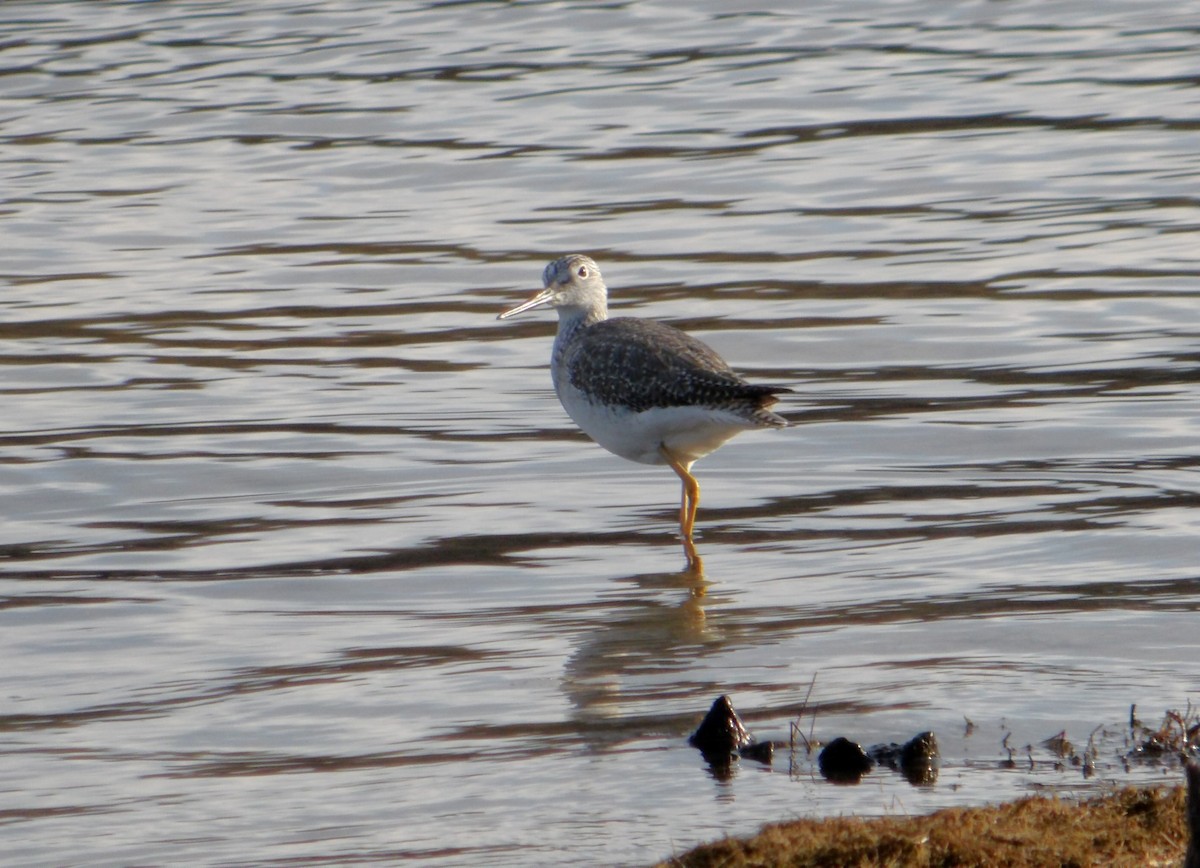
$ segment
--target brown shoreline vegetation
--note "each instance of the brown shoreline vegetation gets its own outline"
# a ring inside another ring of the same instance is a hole
[[[751,838],[716,841],[660,862],[656,868],[765,868],[769,866],[849,868],[856,866],[1006,866],[1010,868],[1053,866],[1181,866],[1187,842],[1184,787],[1161,789],[1128,788],[1112,794],[1080,802],[1036,796],[997,806],[946,809],[927,816],[858,819],[847,817],[793,821],[768,825]]]
[[[1141,788],[1129,787],[1083,800],[1032,796],[993,806],[947,808],[925,816],[805,819],[769,824],[748,838],[730,838],[699,846],[655,864],[655,868],[852,868],[883,865],[888,868],[970,866],[1006,866],[1012,868],[1056,866],[1179,866],[1200,868],[1200,763],[1195,758],[1185,764],[1186,786]],[[1168,712],[1160,729],[1151,730],[1138,722],[1131,707],[1130,728],[1138,735],[1136,752],[1187,757],[1200,745],[1200,726],[1189,703],[1187,713]]]

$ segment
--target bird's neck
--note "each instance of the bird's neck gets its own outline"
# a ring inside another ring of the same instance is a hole
[[[553,349],[553,367],[557,378],[561,360],[570,344],[589,327],[607,319],[607,307],[605,302],[586,308],[572,308],[562,307],[558,308],[558,328]]]
[[[555,343],[566,344],[583,329],[607,319],[607,307],[604,301],[586,308],[564,307],[558,308],[558,329]]]

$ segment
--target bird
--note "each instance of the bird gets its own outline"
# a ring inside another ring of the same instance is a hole
[[[681,481],[680,533],[688,566],[700,567],[702,563],[692,538],[700,496],[699,484],[691,472],[693,464],[745,429],[787,427],[787,420],[770,409],[792,388],[746,383],[709,345],[671,325],[636,317],[608,317],[608,291],[597,262],[584,254],[569,254],[551,261],[542,272],[543,288],[523,302],[498,314],[500,321],[548,304],[558,312],[558,324],[551,357],[551,372],[555,391],[565,411],[582,431],[606,450],[627,460],[650,465],[669,465]]]

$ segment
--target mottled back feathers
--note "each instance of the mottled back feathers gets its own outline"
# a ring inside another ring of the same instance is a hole
[[[747,414],[764,427],[784,427],[786,420],[769,411],[778,394],[792,391],[784,387],[746,384],[708,345],[671,326],[648,320],[623,317],[599,321],[578,329],[565,346],[562,361],[571,385],[598,403],[624,406],[635,413],[654,408],[700,405]]]

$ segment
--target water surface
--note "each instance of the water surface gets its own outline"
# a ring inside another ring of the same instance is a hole
[[[1171,766],[1122,762],[1129,704],[1149,722],[1197,697],[1200,296],[1196,27],[1178,4],[1035,2],[761,4],[735,12],[723,4],[274,2],[6,3],[0,11],[1,339],[5,417],[0,424],[2,739],[0,838],[12,864],[244,863],[645,864],[691,844],[791,816],[920,812],[1028,793],[1175,778]],[[586,441],[557,405],[547,371],[553,323],[547,312],[499,323],[494,315],[533,290],[546,260],[573,250],[592,254],[606,273],[615,312],[668,320],[708,341],[749,377],[798,390],[781,408],[793,428],[744,435],[695,467],[703,488],[697,535],[706,575],[687,575],[674,529],[679,489],[670,470],[624,463]],[[723,692],[760,737],[785,739],[796,716],[817,735],[886,743],[933,728],[945,754],[938,783],[917,789],[885,771],[850,789],[823,783],[806,756],[715,777],[685,738]],[[1081,747],[1101,724],[1098,777],[1055,765],[1040,741],[1062,730]],[[1003,768],[1005,740],[1036,765]]]

